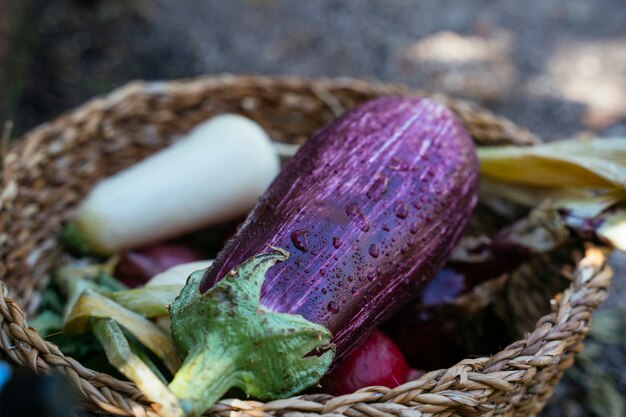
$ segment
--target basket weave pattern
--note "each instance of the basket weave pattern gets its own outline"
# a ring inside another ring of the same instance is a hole
[[[461,119],[477,144],[502,144],[531,145],[539,140],[531,133],[473,104],[400,86],[350,79],[308,79],[226,75],[167,83],[132,83],[104,97],[95,99],[67,114],[30,132],[2,154],[0,203],[0,350],[15,363],[39,372],[57,371],[67,375],[84,400],[85,406],[98,413],[126,416],[158,416],[158,410],[145,399],[133,384],[87,369],[46,341],[26,323],[25,316],[34,314],[40,301],[40,294],[62,251],[57,240],[63,224],[72,217],[77,204],[96,182],[168,145],[172,139],[213,115],[224,112],[240,113],[258,121],[274,139],[299,144],[313,131],[335,116],[363,101],[380,95],[395,94],[430,96],[449,106]],[[397,388],[372,387],[339,398],[319,393],[266,403],[236,400],[222,400],[209,413],[224,416],[287,416],[408,417],[426,415],[449,416],[517,416],[536,415],[547,401],[565,369],[573,363],[573,354],[582,349],[582,342],[588,331],[592,312],[605,299],[611,273],[600,250],[590,249],[579,262],[571,277],[571,286],[551,302],[552,312],[539,320],[534,330],[526,338],[513,343],[493,356],[467,359],[450,368],[431,372]]]

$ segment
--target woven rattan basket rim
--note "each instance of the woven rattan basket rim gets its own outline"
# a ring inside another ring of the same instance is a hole
[[[371,387],[349,395],[334,397],[324,394],[309,395],[265,403],[239,400],[221,400],[209,414],[264,416],[274,415],[309,416],[325,415],[359,417],[442,415],[534,415],[541,409],[562,373],[573,362],[573,354],[581,349],[583,340],[588,331],[592,312],[605,298],[611,274],[601,250],[590,248],[571,276],[571,284],[552,304],[552,312],[539,320],[534,331],[491,357],[466,359],[451,368],[430,372],[415,380],[394,389]],[[174,125],[176,113],[168,114],[169,107],[190,108],[212,100],[215,95],[230,91],[240,103],[235,110],[253,117],[259,100],[271,101],[277,109],[292,103],[297,106],[307,98],[331,115],[341,113],[350,103],[344,101],[354,96],[356,101],[383,94],[429,95],[446,104],[460,117],[477,142],[489,144],[510,143],[525,145],[536,143],[538,139],[528,131],[473,104],[438,94],[429,94],[403,86],[348,78],[324,79],[222,75],[174,82],[132,83],[100,98],[95,99],[49,123],[32,130],[3,156],[2,185],[0,192],[0,235],[8,230],[11,216],[27,216],[12,211],[20,193],[20,178],[29,178],[24,172],[37,166],[39,147],[57,145],[57,152],[68,152],[65,145],[81,141],[75,137],[87,132],[106,132],[112,123],[139,113],[148,122],[157,124],[164,119]],[[133,384],[87,369],[44,339],[26,323],[21,305],[31,312],[35,308],[38,293],[29,282],[22,284],[11,275],[12,265],[29,254],[18,254],[3,242],[0,278],[6,282],[0,295],[0,348],[13,363],[41,372],[57,371],[67,375],[90,409],[102,413],[126,416],[158,416],[158,411],[138,392]],[[41,252],[38,259],[58,254],[49,243]],[[285,140],[302,140],[288,133],[283,138],[278,130],[275,137]],[[175,127],[178,132],[191,128],[192,120]],[[39,273],[34,266],[30,274]]]

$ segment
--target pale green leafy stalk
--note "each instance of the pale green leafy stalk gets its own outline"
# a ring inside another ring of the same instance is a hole
[[[69,333],[82,333],[89,330],[92,319],[98,318],[103,319],[112,319],[116,321],[135,337],[145,346],[162,360],[167,369],[174,374],[180,366],[180,360],[172,341],[166,333],[155,324],[144,317],[119,305],[110,299],[86,288],[77,300],[73,308],[65,321],[64,330]]]
[[[168,381],[161,371],[144,349],[142,345],[133,338],[129,337],[128,333],[123,333],[133,354],[137,356],[154,374],[164,385],[168,385]],[[119,329],[119,325],[115,321],[111,320],[112,324],[113,322]]]
[[[324,327],[306,320],[302,316],[269,311],[259,304],[261,287],[267,270],[278,261],[286,260],[289,253],[274,247],[270,253],[258,255],[244,263],[230,273],[204,294],[200,294],[199,286],[204,272],[199,271],[192,274],[180,296],[171,306],[172,335],[181,353],[185,355],[184,363],[169,386],[171,390],[178,398],[189,416],[199,416],[218,400],[230,387],[238,387],[248,395],[263,399],[289,396],[317,383],[329,368],[334,356],[333,346],[329,344],[332,334]],[[307,355],[316,350],[318,355]]]
[[[181,292],[183,286],[179,285],[156,285],[154,286],[147,286],[139,288],[115,292],[110,295],[110,298],[119,304],[128,309],[147,317],[155,317],[169,314],[168,307],[176,298]]]
[[[155,373],[153,368],[133,352],[124,334],[116,321],[108,319],[97,319],[93,325],[94,333],[104,349],[109,362],[128,378],[133,381],[146,397],[160,406],[160,415],[167,417],[183,417],[184,413],[175,397],[168,389],[160,377]]]

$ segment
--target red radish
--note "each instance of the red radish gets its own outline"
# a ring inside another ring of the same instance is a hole
[[[142,249],[124,252],[114,271],[114,276],[119,280],[130,287],[133,288],[144,284],[154,276],[174,266],[181,264],[204,259],[197,251],[185,245],[172,243],[166,243],[147,247]]]
[[[351,393],[359,389],[370,386],[384,386],[393,388],[406,382],[412,377],[419,376],[420,372],[410,368],[401,351],[389,337],[379,330],[375,330],[354,350],[346,356],[343,362],[323,378],[321,382],[324,391],[333,395],[342,395]]]

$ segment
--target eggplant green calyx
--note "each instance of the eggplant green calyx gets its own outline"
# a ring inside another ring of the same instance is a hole
[[[170,307],[172,337],[185,360],[169,386],[189,416],[200,416],[233,387],[241,388],[247,395],[262,399],[278,398],[292,395],[317,383],[331,365],[334,355],[333,347],[330,343],[331,332],[323,326],[309,321],[298,315],[269,311],[260,304],[260,294],[266,271],[277,262],[287,260],[289,253],[281,249],[272,247],[272,252],[257,255],[243,263],[202,295],[198,289],[205,271],[196,271],[190,277],[180,295]]]

